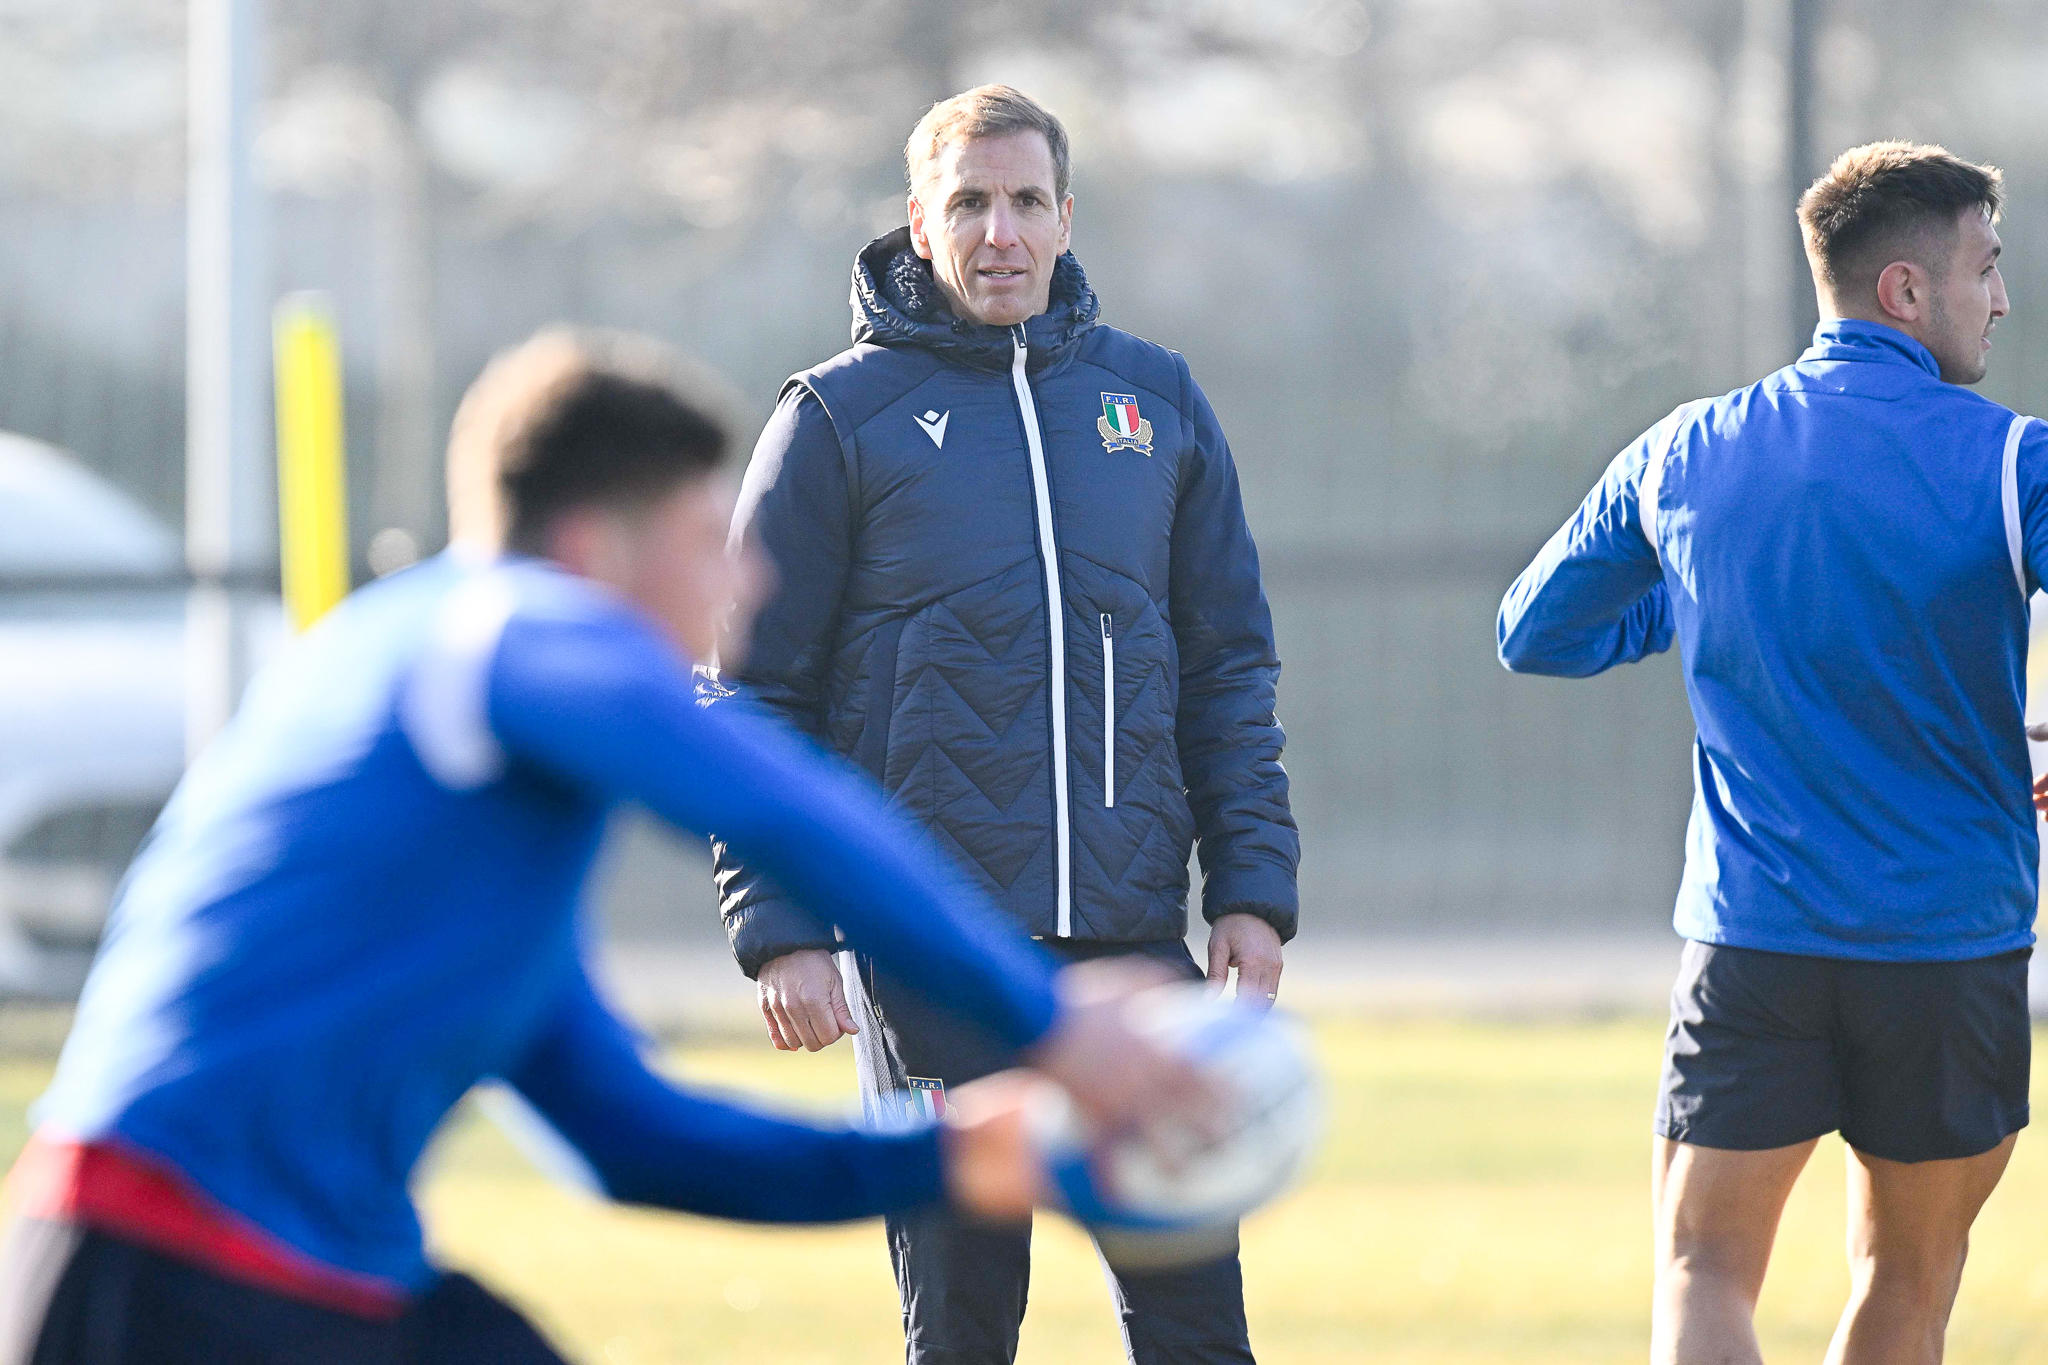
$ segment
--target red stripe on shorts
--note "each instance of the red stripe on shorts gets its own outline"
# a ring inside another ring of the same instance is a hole
[[[7,1180],[9,1203],[17,1216],[76,1222],[191,1263],[222,1276],[327,1309],[378,1320],[395,1319],[405,1309],[409,1295],[395,1284],[318,1262],[208,1198],[160,1158],[118,1144],[64,1140],[39,1134],[29,1139]]]

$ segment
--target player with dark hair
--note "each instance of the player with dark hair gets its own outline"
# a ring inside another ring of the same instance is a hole
[[[2028,1115],[2029,1025],[2026,988],[2039,859],[2022,714],[2030,595],[2048,575],[2048,429],[1963,388],[1984,377],[1992,327],[2009,309],[1998,267],[2001,175],[1936,148],[1889,142],[1849,150],[1803,195],[1798,212],[1824,318],[1800,360],[1743,390],[1683,405],[1630,445],[1507,593],[1497,626],[1500,659],[1513,670],[1581,677],[1678,645],[1693,717],[1695,795],[1675,923],[1687,942],[1673,995],[1653,1168],[1658,1258],[1651,1358],[1658,1362],[1758,1362],[1753,1311],[1785,1199],[1820,1135],[1838,1130],[1849,1144],[1851,1296],[1826,1359],[1844,1365],[1938,1361],[1974,1218],[2000,1178]]]
[[[767,723],[695,704],[686,656],[707,653],[720,613],[755,599],[757,573],[723,549],[730,499],[713,475],[727,453],[727,428],[651,342],[552,332],[495,360],[461,405],[449,454],[454,549],[347,600],[256,681],[235,720],[187,774],[125,882],[32,1140],[9,1181],[13,1223],[0,1285],[0,1363],[44,1365],[259,1361],[527,1363],[559,1358],[516,1313],[468,1279],[430,1266],[406,1182],[424,1146],[454,1104],[479,1081],[500,1077],[616,1200],[778,1222],[849,1219],[941,1201],[990,1217],[1028,1213],[1036,1177],[1014,1086],[966,1096],[952,1124],[884,1134],[781,1120],[674,1088],[656,1076],[586,975],[577,902],[610,807],[633,798],[683,829],[717,829],[919,989],[1023,1053],[1113,1127],[1149,1110],[1185,1112],[1207,1092],[1121,1023],[1112,988],[1056,988],[1051,962],[1017,935],[997,930],[981,899],[855,776]]]

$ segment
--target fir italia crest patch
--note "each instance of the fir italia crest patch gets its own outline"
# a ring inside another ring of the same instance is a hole
[[[1152,424],[1140,416],[1136,395],[1101,393],[1103,416],[1097,420],[1106,453],[1129,448],[1150,457],[1152,451]]]
[[[906,1077],[908,1089],[906,1106],[911,1119],[935,1122],[945,1119],[948,1108],[943,1081],[935,1078]]]

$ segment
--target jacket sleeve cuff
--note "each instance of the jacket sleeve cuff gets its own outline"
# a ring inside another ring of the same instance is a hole
[[[728,913],[725,924],[737,963],[746,976],[754,979],[768,962],[793,952],[810,949],[836,950],[840,945],[835,934],[810,915],[786,902],[761,901]]]
[[[1203,919],[1213,925],[1222,915],[1248,912],[1272,924],[1284,944],[1295,936],[1298,923],[1298,899],[1295,881],[1291,874],[1277,869],[1249,869],[1215,873],[1204,881],[1202,900]]]

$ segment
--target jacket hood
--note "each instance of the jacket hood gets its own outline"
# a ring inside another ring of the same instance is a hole
[[[852,277],[853,340],[888,347],[922,347],[957,363],[985,369],[1007,370],[1013,356],[1012,329],[967,321],[953,314],[926,261],[913,250],[907,225],[873,240],[856,256]],[[1035,373],[1067,356],[1097,321],[1100,305],[1076,257],[1067,251],[1054,262],[1048,310],[1024,322],[1029,353],[1028,369]]]

